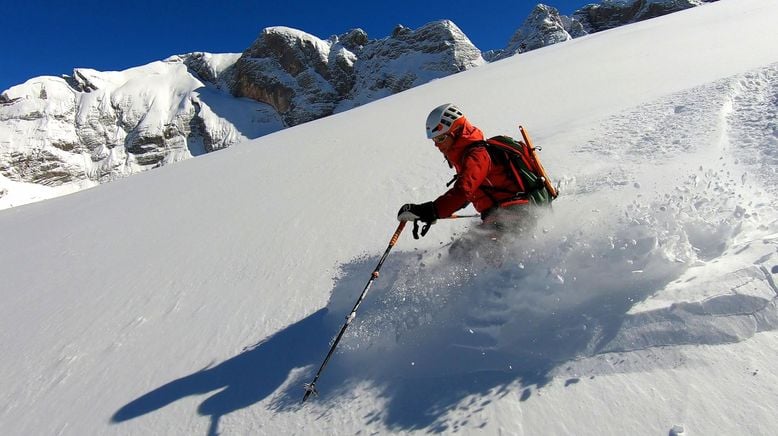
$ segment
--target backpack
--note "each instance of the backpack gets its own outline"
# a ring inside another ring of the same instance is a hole
[[[538,149],[532,144],[531,140],[523,127],[519,126],[523,141],[506,136],[496,136],[485,140],[485,146],[492,160],[504,164],[508,170],[511,176],[521,189],[515,198],[526,198],[535,205],[549,205],[558,195],[558,191],[551,182],[537,154]]]

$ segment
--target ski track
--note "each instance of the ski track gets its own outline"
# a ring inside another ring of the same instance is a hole
[[[616,114],[592,130],[592,137],[571,149],[585,162],[599,162],[591,173],[567,178],[562,195],[536,229],[511,241],[474,243],[471,256],[459,258],[449,254],[450,244],[432,250],[394,253],[341,344],[328,380],[347,387],[355,372],[367,378],[368,384],[388,392],[389,410],[381,418],[391,427],[405,428],[404,418],[427,423],[432,429],[448,429],[440,402],[464,400],[465,396],[447,391],[422,402],[415,397],[424,389],[437,389],[417,385],[422,379],[437,380],[445,373],[466,380],[499,373],[476,392],[463,381],[452,383],[466,394],[489,395],[517,381],[522,385],[544,385],[563,363],[616,353],[638,352],[683,344],[720,344],[746,340],[757,332],[778,328],[775,275],[778,270],[778,216],[773,206],[778,178],[778,64],[761,70],[689,90]],[[344,265],[328,307],[329,328],[335,332],[353,303],[366,272],[377,259],[369,257]],[[642,303],[665,294],[678,298],[688,289],[709,289],[707,299],[639,308]],[[699,279],[707,264],[721,261],[741,262],[743,267],[724,276]],[[653,187],[642,184],[657,166],[672,168],[678,177]],[[633,201],[614,205],[607,195],[613,190],[634,192]],[[400,402],[415,402],[419,413],[411,413]],[[452,238],[469,238],[477,229]]]
[[[740,78],[735,85],[737,91],[733,97],[733,112],[729,121],[731,136],[738,139],[731,144],[738,151],[738,161],[752,169],[751,176],[771,194],[776,194],[778,187],[778,65],[748,74]]]

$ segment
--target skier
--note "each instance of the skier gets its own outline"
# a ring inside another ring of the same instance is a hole
[[[435,200],[420,204],[404,204],[398,213],[399,224],[363,291],[336,337],[312,381],[305,385],[304,403],[311,395],[317,394],[316,385],[346,330],[354,319],[358,309],[376,279],[384,262],[406,225],[406,221],[414,221],[414,237],[418,239],[417,228],[418,221],[425,223],[421,236],[425,235],[433,223],[440,218],[451,217],[453,213],[472,203],[487,226],[499,233],[533,225],[536,217],[531,208],[536,205],[549,204],[557,195],[536,155],[526,132],[519,126],[524,142],[518,143],[507,137],[485,138],[482,131],[467,120],[459,108],[452,104],[444,104],[434,109],[427,118],[426,127],[427,135],[456,171],[453,187]],[[467,239],[459,239],[450,246],[449,253],[465,255],[473,252],[480,256],[478,244],[469,245]],[[487,261],[497,266],[501,265],[505,247],[498,247],[498,251],[488,250],[484,253]],[[516,155],[524,162],[521,176],[516,170],[512,159]],[[513,147],[504,148],[505,143],[512,143]]]
[[[457,106],[449,103],[436,107],[429,115],[426,122],[426,133],[456,172],[453,187],[433,201],[419,204],[408,203],[402,206],[398,213],[398,221],[420,221],[425,223],[420,235],[424,236],[437,219],[448,217],[471,203],[480,214],[484,224],[499,232],[529,226],[534,222],[534,214],[530,209],[530,201],[510,173],[506,162],[493,159],[485,146],[485,138],[483,132],[477,127],[472,125]]]

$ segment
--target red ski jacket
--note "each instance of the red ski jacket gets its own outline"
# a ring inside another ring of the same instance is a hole
[[[484,213],[493,207],[498,206],[514,197],[520,188],[509,174],[509,170],[505,165],[492,161],[486,147],[472,145],[485,140],[482,130],[470,124],[465,118],[462,133],[456,138],[454,143],[444,154],[448,161],[455,168],[457,175],[456,183],[449,190],[434,201],[435,207],[439,217],[447,217],[471,203],[479,213]],[[510,202],[515,205],[521,202]]]

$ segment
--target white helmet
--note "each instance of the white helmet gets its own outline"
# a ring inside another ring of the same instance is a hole
[[[462,111],[456,106],[450,103],[448,103],[437,107],[431,111],[426,121],[426,134],[429,139],[445,134],[451,129],[455,121],[463,117]]]

